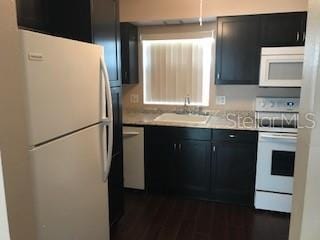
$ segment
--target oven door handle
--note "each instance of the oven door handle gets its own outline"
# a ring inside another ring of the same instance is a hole
[[[266,135],[268,134],[262,134],[259,136],[263,139],[272,139],[287,140],[292,140],[296,141],[297,140],[297,136],[291,136],[287,135],[275,134],[269,135],[271,134]]]

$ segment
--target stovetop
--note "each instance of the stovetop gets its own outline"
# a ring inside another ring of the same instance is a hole
[[[256,120],[260,131],[277,132],[297,132],[298,122],[299,107],[300,99],[298,98],[285,98],[263,97],[256,97]]]

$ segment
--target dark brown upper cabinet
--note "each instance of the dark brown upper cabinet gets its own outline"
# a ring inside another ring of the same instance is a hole
[[[219,17],[217,21],[217,31],[216,54],[216,84],[258,84],[259,80],[260,44],[260,15],[254,16],[221,17]]]
[[[125,84],[134,84],[139,82],[138,71],[138,30],[136,26],[132,24],[128,23],[121,23],[120,27],[121,31],[121,56],[122,78],[122,83]]]
[[[292,13],[287,13],[271,14],[261,15],[261,46],[267,47],[290,46],[303,46],[305,41],[306,31],[306,26],[307,12],[296,12]]]
[[[86,42],[98,44],[104,46],[105,55],[105,59],[108,70],[111,86],[121,86],[120,41],[119,4],[117,0],[32,0],[18,0],[17,5],[18,21],[19,27],[36,31],[42,32],[53,35]]]
[[[17,16],[18,25],[24,28],[25,29],[36,29],[39,31],[44,32],[46,31],[48,27],[48,23],[47,12],[48,12],[47,3],[45,0],[16,0]]]
[[[92,30],[93,42],[104,46],[105,59],[108,70],[109,77],[111,86],[121,86],[121,49],[120,32],[119,9],[119,0],[91,0],[91,8]]]
[[[216,84],[259,84],[260,53],[262,47],[298,46],[303,46],[305,41],[307,12],[295,12],[293,13],[286,13],[268,14],[249,16],[221,17],[217,19],[216,74]]]

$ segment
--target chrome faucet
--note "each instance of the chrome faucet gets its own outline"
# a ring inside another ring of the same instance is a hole
[[[191,101],[190,102],[190,97],[191,96],[187,95],[184,100],[184,114],[188,114],[191,113],[190,107]]]

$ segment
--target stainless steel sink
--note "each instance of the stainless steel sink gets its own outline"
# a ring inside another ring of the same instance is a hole
[[[158,122],[173,123],[183,123],[194,124],[205,125],[208,121],[210,117],[210,116],[199,115],[191,114],[184,114],[168,113],[164,113],[153,120]]]

